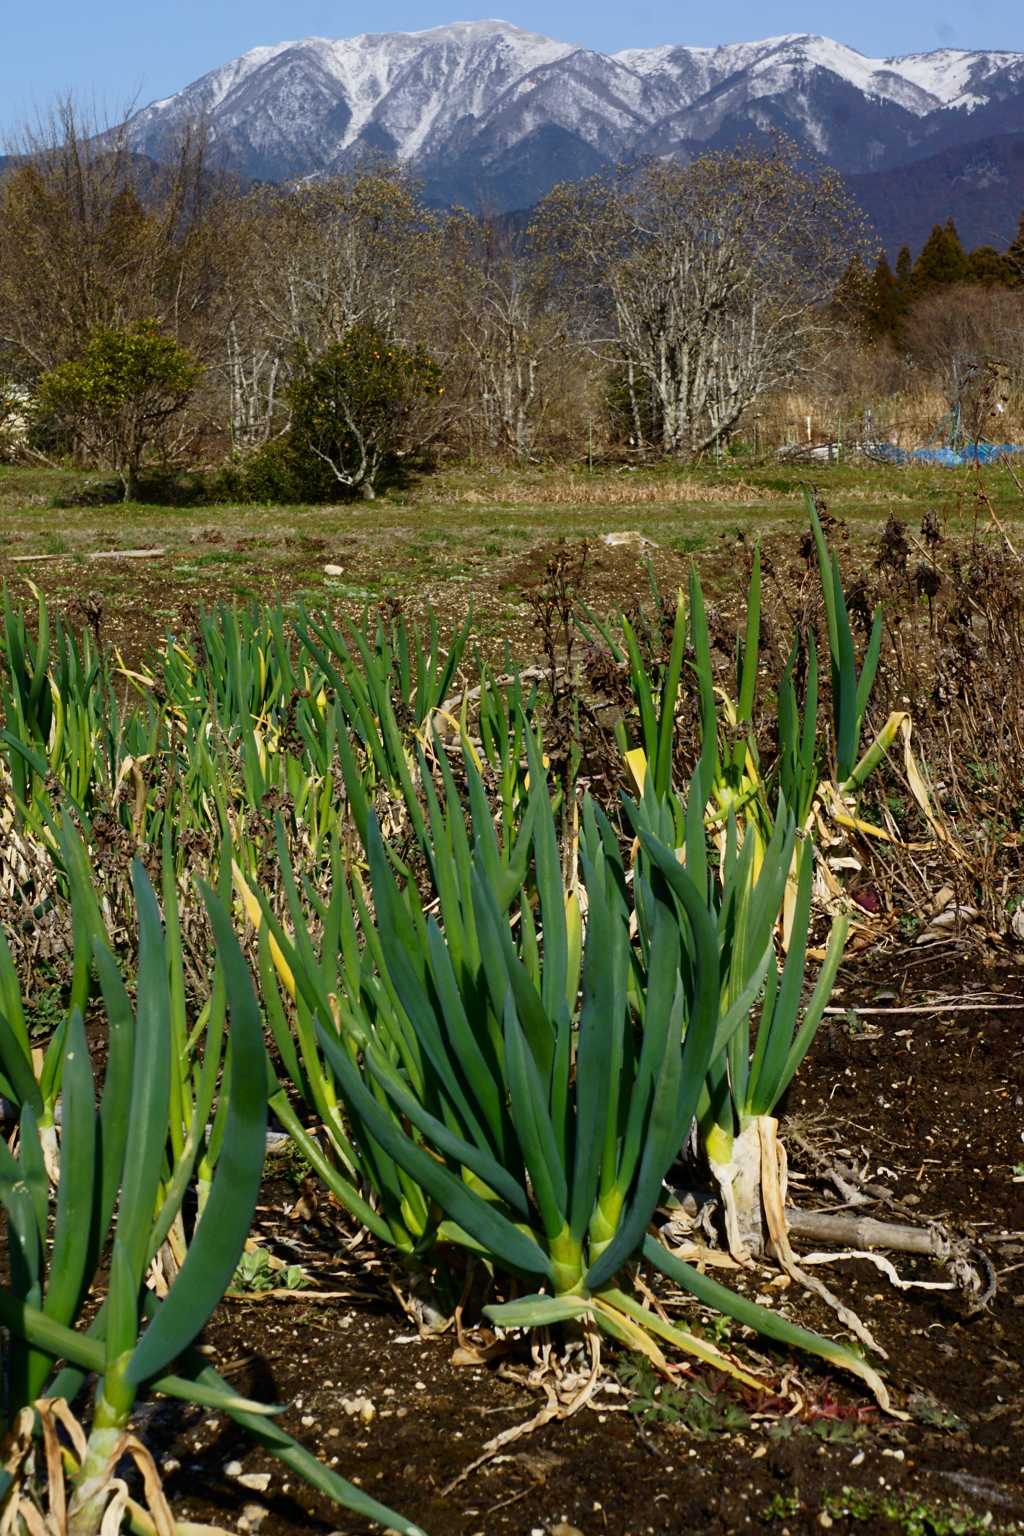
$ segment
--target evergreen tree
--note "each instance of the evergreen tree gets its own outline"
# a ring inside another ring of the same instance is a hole
[[[866,327],[871,335],[877,338],[887,337],[897,344],[899,340],[903,310],[894,276],[884,251],[878,261],[869,286],[868,297],[864,315]]]
[[[873,298],[872,280],[868,274],[859,251],[855,251],[852,255],[840,282],[836,295],[835,303],[838,313],[864,324]]]
[[[909,246],[903,243],[898,253],[895,271],[895,278],[897,293],[901,304],[904,309],[908,306],[913,295],[913,262]]]
[[[313,487],[335,484],[374,500],[375,485],[391,465],[400,441],[407,432],[412,411],[425,397],[438,398],[443,392],[439,367],[428,358],[421,345],[410,352],[373,325],[353,325],[342,338],[315,359],[299,354],[299,372],[287,391],[292,409],[289,447]]]
[[[953,219],[949,217],[945,226],[935,224],[914,266],[912,275],[913,293],[915,298],[966,280],[968,273],[967,258],[959,239]]]
[[[1022,210],[1020,217],[1017,231],[1006,252],[1006,259],[1012,275],[1009,280],[1013,286],[1024,285],[1024,210]]]
[[[967,258],[967,281],[989,287],[1012,283],[1015,274],[1015,268],[1010,257],[999,252],[993,246],[983,245],[971,252]]]
[[[78,359],[67,361],[39,377],[34,391],[38,405],[69,429],[101,462],[106,462],[122,481],[125,501],[135,497],[140,468],[147,448],[158,439],[163,428],[184,409],[204,370],[193,354],[172,337],[162,335],[156,320],[143,320],[126,327],[106,327],[94,332]]]

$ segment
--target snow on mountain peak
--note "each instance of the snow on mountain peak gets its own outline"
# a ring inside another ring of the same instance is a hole
[[[634,153],[686,154],[710,139],[780,126],[845,171],[896,162],[957,116],[947,109],[1001,107],[1000,131],[1011,131],[1019,108],[1003,109],[1017,97],[1024,127],[1024,54],[943,49],[919,55],[872,59],[828,37],[797,33],[714,47],[665,45],[607,56],[494,19],[457,22],[416,32],[366,33],[339,41],[315,36],[252,49],[172,96],[142,109],[132,121],[137,145],[157,155],[169,129],[197,110],[207,113],[213,131],[251,174],[275,178],[294,173],[299,163],[326,169],[372,145],[409,161],[471,201],[493,165],[508,166],[510,154],[529,166],[516,197],[525,198],[552,176],[581,175]]]
[[[746,43],[701,48],[664,45],[648,49],[627,49],[612,56],[636,74],[649,78],[676,71],[685,55],[711,80],[710,89],[741,70],[757,79],[787,68],[795,72],[809,68],[823,69],[869,96],[895,100],[921,116],[939,106],[961,104],[968,81],[1016,67],[1024,73],[1024,55],[1009,53],[974,53],[963,50],[944,49],[925,54],[872,59],[845,45],[821,35],[792,33]],[[909,94],[902,86],[903,82],[913,88]]]

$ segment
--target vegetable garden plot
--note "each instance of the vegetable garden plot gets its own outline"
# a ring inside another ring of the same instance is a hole
[[[739,652],[738,697],[714,680],[699,587],[693,583],[643,716],[644,666],[631,669],[649,768],[628,757],[636,786],[617,814],[574,791],[571,756],[545,761],[551,728],[538,682],[479,667],[475,713],[468,714],[468,632],[412,631],[395,612],[342,628],[302,612],[293,636],[279,614],[204,617],[188,646],[168,645],[160,673],[136,673],[131,706],[102,659],[41,612],[36,630],[7,608],[8,899],[23,906],[5,976],[7,1096],[35,1116],[44,1182],[88,1166],[64,1151],[78,1118],[55,1114],[79,1014],[115,952],[131,977],[155,964],[135,913],[153,909],[142,870],[125,879],[133,843],[159,879],[164,912],[169,1070],[167,1148],[154,1141],[145,1166],[168,1160],[153,1195],[159,1241],[118,1293],[116,1249],[108,1283],[122,1321],[147,1275],[161,1309],[187,1292],[222,1168],[239,1165],[232,1123],[234,1023],[221,1075],[230,923],[242,938],[268,1028],[270,1105],[311,1166],[297,1219],[332,1194],[350,1242],[369,1231],[421,1331],[453,1315],[460,1352],[546,1400],[511,1431],[590,1415],[621,1347],[643,1356],[671,1388],[662,1416],[642,1374],[620,1378],[624,1403],[651,1401],[653,1420],[721,1434],[737,1419],[781,1424],[795,1399],[775,1346],[792,1350],[808,1383],[822,1358],[847,1375],[842,1400],[804,1384],[796,1422],[864,1417],[857,1376],[898,1424],[916,1405],[873,1331],[842,1301],[838,1321],[878,1344],[873,1362],[831,1339],[836,1314],[809,1302],[803,1328],[766,1289],[756,1245],[734,1222],[728,1248],[708,1246],[709,1228],[678,1242],[680,1177],[701,1178],[699,1162],[672,1172],[695,1112],[702,1136],[756,1122],[761,1147],[774,1147],[766,1117],[799,1070],[831,988],[846,923],[842,908],[813,997],[802,988],[814,891],[811,874],[829,746],[814,708],[792,713],[778,769],[762,769],[745,698],[756,663],[756,617]],[[838,569],[822,558],[834,728],[839,802],[855,793],[888,744],[854,777],[874,638],[857,667]],[[24,935],[75,940],[67,1014],[38,1069],[22,1005],[22,970],[36,962]],[[700,714],[697,759],[687,786],[669,750],[688,645]],[[765,1236],[791,1286],[807,1283],[780,1227],[771,1155],[760,1163]],[[226,1286],[251,1283],[234,1230],[217,1270],[207,1265],[206,1314]],[[45,1350],[28,1265],[19,1316],[30,1349]],[[89,1432],[124,1431],[126,1411],[99,1398]],[[205,919],[191,896],[201,869],[218,885]],[[202,1325],[201,1309],[180,1303],[179,1348]],[[517,1439],[495,1433],[478,1448],[482,1470]],[[306,1462],[306,1473],[352,1504],[362,1496]],[[118,1498],[105,1462],[94,1497]],[[231,1015],[249,983],[239,956]],[[295,1306],[286,1285],[266,1291],[269,1303]],[[750,1053],[744,1042],[752,1007],[761,1022]],[[193,1186],[199,1220],[177,1212]],[[35,1144],[23,1109],[19,1154]],[[732,1319],[717,1336],[708,1309]],[[211,936],[223,960],[210,971]]]

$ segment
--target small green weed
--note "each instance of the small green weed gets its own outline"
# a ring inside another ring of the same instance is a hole
[[[795,1517],[800,1509],[800,1501],[798,1496],[775,1493],[763,1513],[763,1519],[767,1521],[784,1520]]]
[[[915,1421],[929,1427],[952,1430],[956,1428],[960,1422],[955,1413],[939,1404],[934,1398],[922,1392],[910,1393],[905,1406]]]
[[[750,1416],[721,1389],[717,1389],[707,1382],[695,1382],[690,1390],[682,1390],[669,1386],[656,1376],[643,1356],[631,1356],[619,1365],[618,1377],[635,1395],[628,1405],[629,1411],[647,1422],[683,1423],[699,1438],[705,1438],[713,1434],[733,1431],[749,1427]]]
[[[706,1317],[702,1317],[699,1332],[702,1337],[723,1348],[727,1347],[731,1344],[733,1330],[735,1326],[734,1321],[723,1314],[711,1314]]]
[[[25,1016],[30,1036],[34,1039],[51,1035],[66,1016],[67,1006],[61,979],[50,962],[42,961],[38,967],[38,979],[33,997],[25,999]]]
[[[373,602],[377,595],[376,590],[326,579],[324,583],[324,587],[331,597],[346,603],[355,603],[361,605]],[[308,601],[311,597],[314,602],[322,600],[323,593],[315,591],[305,594]]]
[[[829,1496],[824,1503],[824,1508],[833,1519],[846,1518],[868,1525],[876,1525],[882,1519],[894,1522],[906,1536],[982,1536],[1008,1536],[1019,1529],[1016,1524],[1006,1525],[995,1521],[991,1511],[980,1516],[962,1505],[944,1505],[905,1493],[892,1493],[844,1487],[839,1497]]]
[[[865,1436],[864,1426],[856,1425],[848,1419],[835,1419],[823,1416],[814,1420],[810,1427],[811,1433],[817,1438],[827,1443],[851,1444]]]
[[[43,545],[45,552],[52,555],[66,554],[70,551],[71,547],[67,538],[61,534],[55,533],[43,536]]]
[[[312,1172],[311,1165],[293,1142],[288,1140],[268,1154],[265,1163],[265,1177],[269,1179],[284,1179],[299,1188]]]
[[[617,1371],[618,1379],[635,1395],[629,1404],[629,1411],[648,1422],[677,1422],[685,1408],[685,1397],[683,1393],[667,1385],[654,1373],[646,1360],[641,1355],[634,1355],[622,1360]]]
[[[804,1425],[795,1425],[793,1420],[785,1417],[772,1422],[768,1428],[769,1438],[773,1441],[780,1441],[789,1439],[795,1434],[804,1433]]]
[[[217,564],[237,563],[247,563],[251,560],[252,556],[246,552],[233,550],[214,550],[194,557],[194,565],[199,567]]]
[[[838,1026],[851,1036],[858,1036],[864,1033],[864,1023],[854,1007],[849,1007],[844,1014],[836,1019]]]
[[[260,1248],[243,1254],[233,1277],[232,1290],[257,1293],[275,1289],[302,1290],[309,1283],[302,1274],[300,1266],[291,1265],[277,1271],[270,1269],[270,1255],[267,1249]]]
[[[722,1390],[711,1392],[697,1384],[687,1396],[682,1422],[699,1438],[706,1438],[713,1434],[733,1432],[750,1427],[750,1416]]]

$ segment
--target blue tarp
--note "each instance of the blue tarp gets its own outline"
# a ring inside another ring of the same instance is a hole
[[[893,444],[874,443],[864,447],[870,456],[898,464],[913,463],[931,464],[947,467],[958,467],[976,463],[987,464],[1004,457],[1024,452],[1024,446],[989,444],[970,445],[961,451],[945,448],[928,448],[913,450],[904,450]]]

